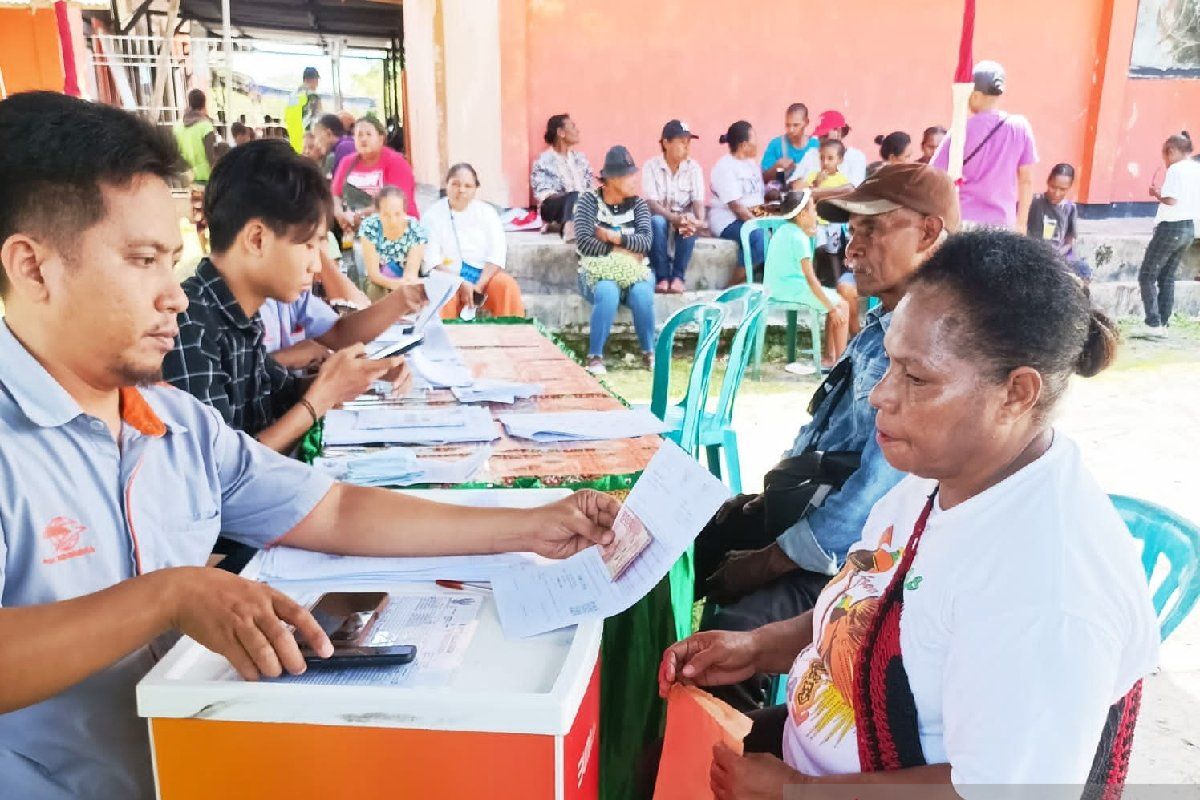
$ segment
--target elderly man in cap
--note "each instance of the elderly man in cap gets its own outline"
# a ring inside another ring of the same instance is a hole
[[[1026,117],[1004,113],[999,107],[1006,88],[1006,75],[1003,67],[995,61],[981,61],[974,69],[974,87],[969,100],[971,115],[967,122],[960,198],[963,220],[966,227],[981,226],[1006,227],[1023,234],[1027,229],[1027,220],[1033,193],[1032,167],[1038,160],[1033,132]],[[951,136],[947,135],[930,163],[941,170],[948,170]]]
[[[853,192],[818,203],[818,213],[829,221],[850,223],[847,257],[861,292],[881,300],[808,406],[813,420],[802,428],[791,448],[765,478],[763,494],[738,496],[727,502],[699,535],[695,545],[697,595],[705,595],[720,608],[703,627],[718,630],[749,631],[769,623],[799,615],[813,606],[822,588],[843,563],[848,549],[859,537],[871,507],[903,477],[885,461],[875,438],[875,412],[867,398],[890,364],[882,343],[893,310],[905,294],[909,277],[960,222],[955,188],[946,173],[921,164],[885,165]],[[733,704],[747,711],[764,701],[766,676],[756,676],[741,684],[715,690]]]

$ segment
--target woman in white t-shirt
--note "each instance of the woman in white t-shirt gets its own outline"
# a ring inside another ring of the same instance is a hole
[[[710,229],[714,235],[733,241],[741,248],[741,231],[745,222],[762,214],[762,207],[765,201],[765,188],[759,163],[755,133],[749,122],[742,120],[732,124],[720,138],[720,142],[727,145],[730,152],[717,161],[709,175],[712,195],[708,220]],[[751,263],[760,275],[765,259],[764,239],[762,230],[755,230],[750,234]],[[741,255],[731,284],[745,283],[746,276]]]
[[[1117,337],[1112,322],[1091,307],[1084,289],[1051,247],[1009,232],[990,229],[951,237],[915,276],[885,335],[890,367],[872,393],[879,445],[890,464],[911,474],[876,504],[840,573],[830,581],[811,612],[752,632],[702,632],[667,649],[659,672],[661,692],[676,680],[710,686],[735,683],[755,673],[789,671],[786,705],[757,712],[744,757],[718,746],[711,775],[717,798],[781,797],[785,786],[801,784],[923,784],[923,797],[936,796],[996,796],[989,784],[1117,784],[1123,782],[1142,679],[1156,665],[1159,633],[1136,543],[1083,462],[1077,446],[1052,427],[1053,414],[1072,374],[1094,376],[1114,359]]]
[[[469,163],[458,163],[449,169],[446,179],[446,195],[427,210],[424,222],[428,233],[428,242],[424,254],[426,269],[439,268],[465,277],[459,295],[448,302],[441,311],[443,318],[456,318],[464,307],[480,306],[496,317],[524,317],[525,311],[520,289],[515,279],[504,270],[506,259],[506,238],[498,213],[490,204],[476,198],[480,183],[475,169]]]

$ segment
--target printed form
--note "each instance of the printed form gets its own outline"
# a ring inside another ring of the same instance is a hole
[[[727,487],[676,445],[665,440],[625,501],[625,511],[634,515],[641,524],[630,529],[644,528],[651,536],[649,543],[613,578],[600,546],[593,546],[565,560],[515,565],[493,577],[494,596],[503,630],[509,637],[525,637],[571,625],[590,619],[608,617],[624,611],[649,592],[662,579],[729,495]]]

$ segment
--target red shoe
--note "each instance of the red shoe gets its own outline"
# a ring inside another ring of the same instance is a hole
[[[683,294],[685,290],[685,284],[682,279],[676,278],[670,283],[670,292],[674,294]]]
[[[656,283],[655,289],[655,293],[662,294],[669,293],[670,289],[669,282],[665,280],[661,280]]]

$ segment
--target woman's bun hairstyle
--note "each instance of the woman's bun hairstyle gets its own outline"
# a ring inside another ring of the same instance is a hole
[[[1116,358],[1119,341],[1119,332],[1112,319],[1099,309],[1092,309],[1089,321],[1089,326],[1086,340],[1075,367],[1076,374],[1086,378],[1093,377],[1111,365]]]

